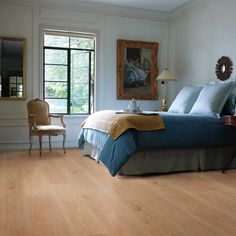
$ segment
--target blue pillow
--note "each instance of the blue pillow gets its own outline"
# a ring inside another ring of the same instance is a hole
[[[169,109],[168,111],[170,112],[177,113],[189,113],[189,112],[197,99],[198,96],[202,88],[203,87],[197,86],[185,86],[179,93],[176,97]]]
[[[236,93],[231,93],[233,94],[230,94],[226,101],[226,102],[222,110],[221,114],[224,115],[233,115],[235,114],[236,100]]]
[[[232,81],[228,83],[212,85],[209,84],[204,86],[190,112],[190,114],[199,115],[204,115],[208,116],[219,117],[223,107],[225,104],[227,99],[235,87]]]

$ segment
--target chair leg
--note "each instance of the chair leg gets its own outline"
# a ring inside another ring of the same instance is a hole
[[[30,145],[29,150],[29,154],[31,154],[32,146],[32,136],[30,134],[29,136]]]
[[[42,136],[39,136],[39,151],[41,157],[42,154]]]
[[[49,134],[49,147],[51,153],[51,136]]]
[[[64,153],[66,153],[65,146],[66,134],[63,134],[63,145]]]

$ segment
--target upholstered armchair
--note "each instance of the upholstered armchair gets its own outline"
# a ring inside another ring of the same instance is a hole
[[[65,151],[66,128],[65,124],[63,120],[63,115],[54,115],[49,113],[49,104],[45,101],[37,98],[33,100],[32,100],[27,103],[28,116],[29,132],[29,138],[30,144],[29,153],[31,153],[32,147],[32,142],[33,136],[38,136],[39,138],[39,147],[40,157],[42,154],[42,136],[48,136],[49,138],[49,148],[51,152],[51,136],[55,136],[62,135],[63,137],[63,149],[65,154]],[[61,125],[53,125],[51,122],[51,118],[59,118],[60,120]]]

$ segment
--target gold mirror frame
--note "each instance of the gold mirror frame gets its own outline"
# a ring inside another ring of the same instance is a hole
[[[222,57],[218,59],[215,69],[215,71],[216,75],[219,80],[224,80],[222,81],[229,79],[232,73],[233,69],[233,64],[230,58],[226,56],[222,56]]]
[[[0,37],[0,100],[21,100],[26,99],[26,39],[22,38],[6,37]]]

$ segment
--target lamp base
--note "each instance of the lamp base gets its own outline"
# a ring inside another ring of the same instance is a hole
[[[161,111],[165,112],[169,110],[167,109],[169,108],[161,106]]]
[[[163,96],[162,101],[161,111],[168,111],[167,103],[167,99],[168,98],[164,97]]]

